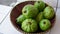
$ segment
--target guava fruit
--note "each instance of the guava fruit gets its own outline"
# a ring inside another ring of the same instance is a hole
[[[33,6],[34,5],[28,4],[24,6],[22,10],[22,14],[27,18],[34,18],[38,13],[38,9]]]
[[[43,12],[41,12],[37,15],[36,20],[38,22],[40,22],[43,18]]]
[[[44,9],[43,14],[44,12],[44,17],[48,19],[52,19],[54,16],[54,9],[50,6],[48,6]]]
[[[21,15],[18,17],[17,17],[16,21],[17,19],[17,24],[21,24],[26,18],[22,15]]]
[[[36,1],[34,4],[35,7],[40,11],[42,11],[45,7],[45,3],[42,1]]]
[[[39,25],[41,30],[44,31],[48,30],[50,28],[51,24],[51,23],[48,19],[44,19],[40,21]]]
[[[31,19],[27,19],[23,21],[21,27],[23,31],[28,32],[36,32],[38,28],[37,22],[35,20]]]

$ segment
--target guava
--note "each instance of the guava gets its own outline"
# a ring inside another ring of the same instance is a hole
[[[43,12],[41,12],[37,15],[36,20],[38,22],[40,22],[43,18]]]
[[[45,3],[42,1],[36,1],[34,4],[35,7],[40,11],[42,11],[45,7]]]
[[[48,6],[44,9],[43,14],[44,12],[44,17],[48,19],[52,19],[54,17],[54,13],[55,13],[53,8],[50,6]]]
[[[48,30],[51,26],[51,22],[47,19],[44,19],[40,21],[39,25],[41,30],[44,31]]]
[[[18,17],[17,17],[16,21],[17,19],[17,24],[21,24],[26,18],[22,15],[21,15]]]
[[[34,18],[38,13],[38,9],[33,6],[34,5],[28,4],[24,6],[22,10],[22,14],[27,18]]]
[[[22,26],[21,27],[23,31],[28,32],[36,32],[38,28],[37,22],[35,20],[31,19],[27,19],[22,22]]]

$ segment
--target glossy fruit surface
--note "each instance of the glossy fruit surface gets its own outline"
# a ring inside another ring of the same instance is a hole
[[[52,7],[48,6],[44,9],[44,17],[48,19],[52,19],[54,16],[54,9]]]
[[[49,29],[51,25],[50,21],[48,19],[44,19],[40,21],[39,25],[41,29],[41,30],[45,31]]]
[[[45,7],[45,3],[42,1],[36,1],[34,5],[39,11],[42,11]]]
[[[27,5],[25,5],[22,10],[22,14],[27,18],[32,18],[33,17],[34,18],[38,13],[38,9],[33,6],[34,5],[29,4]]]

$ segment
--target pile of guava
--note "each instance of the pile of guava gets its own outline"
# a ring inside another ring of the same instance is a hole
[[[50,18],[51,20],[53,18],[55,13],[53,8],[52,7],[48,5],[48,6],[45,5],[47,4],[42,1],[37,1],[33,4],[35,5],[29,4],[25,5],[22,10],[22,14],[18,17],[16,19],[17,24],[19,24],[20,25],[22,30],[25,32],[31,33],[32,32],[37,32],[40,28],[40,30],[44,31],[48,30],[51,26]],[[38,30],[38,28],[39,28],[39,29]]]

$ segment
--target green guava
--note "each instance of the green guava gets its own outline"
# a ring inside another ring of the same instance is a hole
[[[35,7],[40,11],[42,11],[45,7],[45,3],[42,1],[36,1],[34,4]]]
[[[48,6],[44,9],[43,14],[44,12],[44,17],[48,19],[52,19],[54,16],[54,9],[52,7]]]
[[[41,12],[37,15],[36,20],[38,22],[40,22],[43,18],[43,12]]]
[[[21,15],[18,17],[17,17],[16,21],[17,19],[17,24],[21,24],[26,18],[22,15]]]
[[[38,13],[38,9],[33,6],[34,5],[29,4],[27,5],[25,5],[22,10],[22,14],[27,18],[34,18]]]
[[[28,19],[24,20],[21,27],[23,31],[28,32],[36,32],[38,28],[37,22],[35,20],[31,19]]]
[[[44,31],[48,30],[51,26],[51,22],[47,19],[44,19],[40,21],[39,25],[41,30]]]

